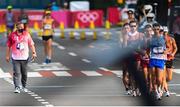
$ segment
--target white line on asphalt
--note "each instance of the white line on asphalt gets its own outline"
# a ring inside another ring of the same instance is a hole
[[[46,101],[43,99],[38,99],[37,101],[42,102]]]
[[[76,56],[78,55],[72,52],[67,53],[72,56]]]
[[[122,71],[120,70],[110,70],[110,72],[111,72],[118,76],[118,77],[122,77]]]
[[[53,47],[54,46],[58,46],[59,44],[55,42],[52,42]]]
[[[36,99],[41,99],[43,97],[36,96],[38,97],[33,97]]]
[[[54,105],[45,105],[45,107],[54,107]]]
[[[55,74],[57,76],[73,76],[71,74],[65,71],[57,71],[52,73]]]
[[[168,84],[168,86],[180,86],[180,84]]]
[[[95,71],[81,71],[82,73],[88,76],[103,76],[103,75]]]
[[[180,95],[180,94],[175,95],[179,97]]]
[[[180,69],[174,69],[173,72],[176,73],[180,74]]]
[[[0,78],[10,78],[12,76],[8,73],[0,73]]]
[[[33,92],[28,92],[28,94],[32,95],[36,94]]]
[[[174,92],[170,92],[170,94],[175,95],[177,94]]]
[[[103,67],[99,67],[100,70],[107,71],[111,71],[108,69]]]
[[[49,102],[40,102],[43,104],[49,104]]]
[[[28,72],[28,77],[42,77],[42,75],[41,75],[37,72]]]
[[[91,63],[91,61],[87,59],[83,59],[81,60],[87,63]]]
[[[36,94],[34,94],[30,96],[36,97],[39,95]]]
[[[66,48],[62,46],[59,45],[56,47],[62,50],[65,50]]]

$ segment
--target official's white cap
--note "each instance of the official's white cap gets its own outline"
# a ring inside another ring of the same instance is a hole
[[[169,31],[167,26],[163,26],[163,30],[164,32],[168,32]]]

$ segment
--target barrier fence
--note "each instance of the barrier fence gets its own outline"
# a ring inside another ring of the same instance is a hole
[[[56,27],[59,27],[60,23],[64,23],[64,27],[66,28],[73,27],[76,21],[78,21],[80,28],[87,28],[89,27],[91,22],[94,22],[94,24],[96,27],[100,27],[104,26],[105,22],[104,21],[104,14],[103,10],[97,10],[83,11],[79,11],[73,12],[66,10],[62,10],[58,11],[53,11],[51,14],[52,18],[54,19],[56,23],[55,24]],[[34,24],[38,24],[39,27],[41,27],[41,24],[43,16],[44,11],[42,10],[24,10],[27,15],[28,15],[29,21],[29,27],[34,27]],[[119,15],[120,12],[118,11],[114,8],[110,8],[108,9],[109,14],[108,19],[109,20],[111,24],[117,24],[119,21],[118,17],[120,17]],[[0,10],[0,25],[4,25],[5,23],[5,19],[3,17],[4,13],[5,15],[6,10]],[[15,17],[15,21],[17,21],[17,20],[20,15],[20,10],[16,9],[15,9],[11,11],[13,12]]]

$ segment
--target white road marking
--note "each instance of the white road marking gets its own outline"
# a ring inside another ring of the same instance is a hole
[[[45,64],[31,63],[32,64],[28,64],[29,68],[35,71],[59,71],[64,70],[68,70],[70,69],[60,63],[55,63]]]
[[[0,73],[0,78],[10,78],[13,77],[9,74],[11,73]]]
[[[65,50],[66,48],[62,46],[59,45],[56,47],[62,50]]]
[[[49,102],[40,102],[43,104],[49,104]]]
[[[42,102],[46,101],[43,99],[38,99],[37,101]]]
[[[72,56],[76,56],[78,55],[72,52],[67,53]]]
[[[89,45],[90,48],[95,48],[95,46],[93,45]]]
[[[59,46],[59,44],[55,42],[52,42],[52,45],[55,46]]]
[[[40,96],[36,97],[33,98],[37,99],[41,99],[43,97],[38,97]]]
[[[28,72],[28,77],[41,77],[43,76],[38,73],[40,72]]]
[[[83,59],[81,60],[87,63],[91,63],[91,61],[86,59]]]
[[[179,74],[180,74],[180,69],[173,69],[173,72]]]
[[[28,94],[32,95],[36,94],[34,92],[29,92]]]
[[[100,70],[107,71],[111,71],[108,69],[103,67],[99,67]]]
[[[80,71],[83,73],[88,76],[103,76],[103,75],[95,71]]]
[[[180,86],[180,84],[168,84],[168,86]]]
[[[52,105],[48,104],[50,105],[45,105],[45,107],[54,107],[54,105]]]
[[[175,95],[179,97],[180,95],[180,94]]]
[[[174,92],[170,92],[171,95],[176,95],[176,93]]]
[[[55,74],[57,76],[73,76],[71,74],[65,71],[57,71],[52,73]]]
[[[36,97],[39,95],[36,94],[34,94],[30,96]]]
[[[118,77],[122,77],[122,71],[120,70],[110,70],[110,72],[111,72],[118,76]]]

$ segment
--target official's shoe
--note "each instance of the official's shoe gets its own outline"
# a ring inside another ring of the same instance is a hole
[[[14,91],[14,93],[20,93],[20,88],[18,87],[16,87]]]
[[[24,87],[22,89],[23,92],[28,92],[28,89]]]

